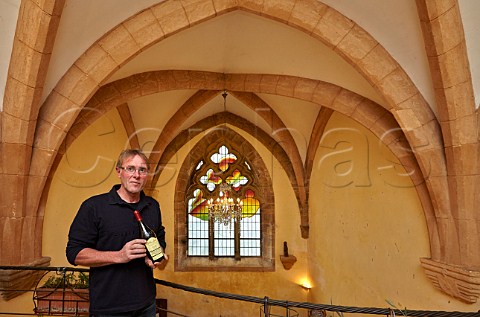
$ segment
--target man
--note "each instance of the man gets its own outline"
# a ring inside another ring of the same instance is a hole
[[[113,187],[110,192],[94,196],[83,202],[70,228],[66,252],[67,259],[73,265],[90,266],[90,282],[89,286],[90,300],[90,314],[96,316],[155,316],[155,298],[156,288],[153,276],[153,269],[158,267],[161,263],[153,263],[146,255],[145,240],[139,238],[139,226],[134,216],[134,210],[138,210],[143,218],[143,222],[155,231],[161,246],[166,248],[164,227],[162,225],[161,214],[158,202],[154,199],[144,194],[143,189],[146,183],[148,174],[147,157],[139,150],[125,150],[119,156],[116,167],[116,172],[120,180],[120,184]],[[164,260],[168,260],[167,254]]]

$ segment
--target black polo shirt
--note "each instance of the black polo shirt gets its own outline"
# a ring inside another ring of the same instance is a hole
[[[133,214],[135,207],[123,201],[117,193],[121,185],[115,185],[110,192],[92,197],[83,202],[70,228],[66,251],[66,255],[69,262],[74,265],[77,254],[84,248],[90,248],[102,251],[118,251],[128,242],[134,239],[140,238],[139,226]],[[152,269],[147,266],[143,258],[124,263],[90,268],[90,313],[115,313],[133,311],[144,307],[155,300],[156,287],[154,282]],[[161,214],[158,202],[151,197],[147,196],[142,192],[140,200],[136,207],[142,216],[144,223],[155,231],[161,245],[166,248],[165,233],[161,218]]]

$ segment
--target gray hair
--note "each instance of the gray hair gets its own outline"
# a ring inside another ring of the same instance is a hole
[[[146,155],[139,149],[125,149],[127,150],[123,150],[120,154],[117,161],[116,166],[118,168],[122,167],[124,161],[129,158],[133,157],[137,155],[141,157],[147,165],[148,161],[148,159]]]

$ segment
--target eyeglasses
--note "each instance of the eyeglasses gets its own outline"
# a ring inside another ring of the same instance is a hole
[[[148,169],[144,167],[141,167],[137,168],[134,166],[129,166],[125,167],[120,167],[120,169],[123,169],[126,173],[134,175],[135,171],[138,171],[139,174],[143,176],[143,175],[147,175],[148,171]]]

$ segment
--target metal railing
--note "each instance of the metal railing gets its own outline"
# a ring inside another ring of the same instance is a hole
[[[219,292],[191,287],[166,281],[155,279],[156,283],[162,285],[167,286],[186,291],[196,293],[223,298],[257,303],[267,307],[282,307],[286,309],[305,309],[309,310],[309,314],[320,312],[324,317],[326,312],[336,313],[340,315],[344,313],[354,313],[378,315],[393,316],[432,317],[480,317],[480,312],[461,312],[455,311],[451,312],[445,311],[415,310],[388,308],[358,307],[321,304],[270,299],[267,297],[262,298],[256,297],[232,294]],[[270,316],[266,313],[265,317]],[[268,312],[267,308],[264,312]]]
[[[88,269],[65,267],[40,267],[18,266],[0,266],[0,270],[19,270],[44,271],[43,275],[39,278],[34,289],[13,290],[22,293],[32,292],[34,305],[33,313],[4,312],[0,311],[0,315],[70,315],[79,316],[88,315],[88,293],[81,292],[75,287],[81,284],[84,288],[88,282]],[[341,316],[345,313],[354,313],[390,316],[435,317],[480,317],[480,312],[472,312],[416,310],[389,308],[357,307],[321,304],[271,299],[267,297],[262,298],[214,291],[191,287],[162,280],[154,279],[157,284],[188,292],[226,299],[255,303],[259,305],[260,316],[269,317],[295,317],[300,315],[297,310],[302,309],[308,310],[308,316],[326,317],[328,312]],[[189,316],[174,312],[165,310],[164,315],[189,317]],[[49,297],[55,291],[59,291],[60,295],[54,298]],[[46,283],[53,287],[47,290],[42,286]],[[0,289],[1,292],[12,290]]]
[[[15,312],[14,315],[61,315],[88,316],[89,312],[88,277],[88,269],[61,267],[38,267],[16,266],[2,266],[0,269],[18,271],[40,271],[37,280],[33,289],[21,289],[17,290],[7,289],[0,289],[0,292],[14,292],[23,293],[32,292],[33,312],[29,314]],[[0,314],[12,314],[12,312],[0,312]]]

